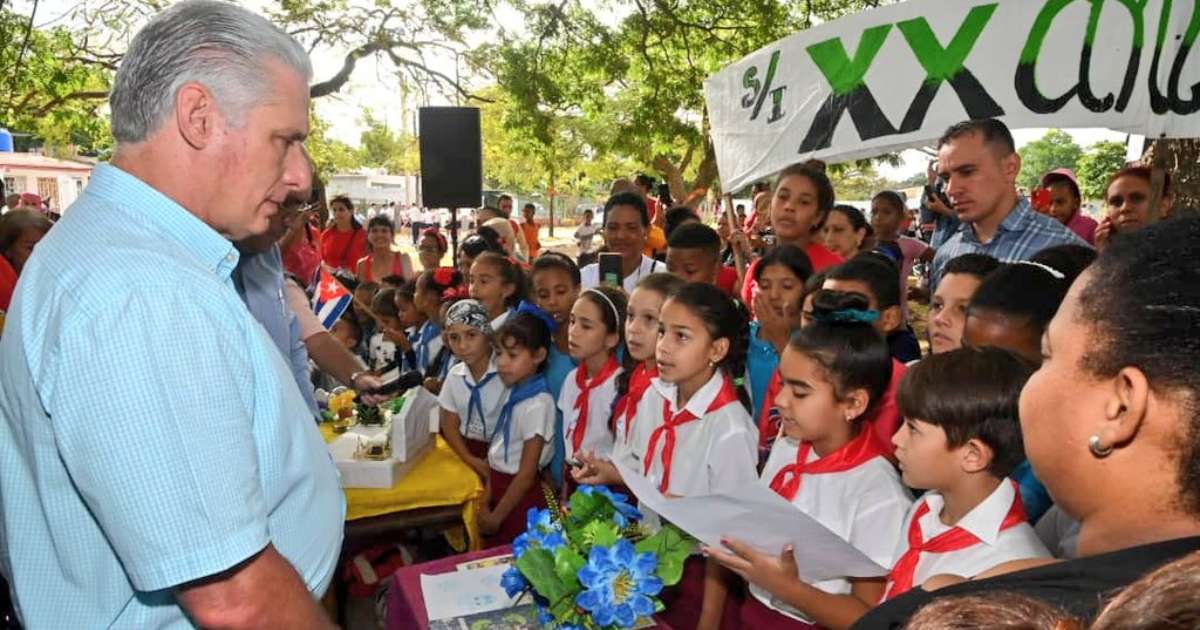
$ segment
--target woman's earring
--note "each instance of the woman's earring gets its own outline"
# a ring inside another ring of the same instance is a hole
[[[1111,445],[1105,447],[1101,445],[1101,439],[1099,435],[1092,435],[1089,439],[1088,443],[1089,449],[1096,458],[1104,458],[1108,456],[1112,453],[1113,449]]]

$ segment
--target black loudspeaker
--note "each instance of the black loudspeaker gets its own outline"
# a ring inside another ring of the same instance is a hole
[[[421,167],[422,202],[426,208],[475,208],[481,203],[482,183],[480,110],[476,108],[460,107],[421,107],[419,111],[419,143]]]

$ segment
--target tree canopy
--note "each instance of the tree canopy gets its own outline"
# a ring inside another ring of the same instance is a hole
[[[1067,132],[1052,128],[1043,137],[1028,143],[1019,149],[1022,160],[1022,165],[1018,180],[1018,185],[1030,189],[1039,186],[1041,178],[1045,173],[1058,168],[1068,168],[1076,171],[1078,161],[1084,152]]]
[[[1124,166],[1126,157],[1126,147],[1124,143],[1112,141],[1101,141],[1089,147],[1078,160],[1077,174],[1082,196],[1087,199],[1103,199],[1106,193],[1106,188],[1109,177],[1115,172]]]

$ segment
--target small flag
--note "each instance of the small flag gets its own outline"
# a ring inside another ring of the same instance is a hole
[[[324,327],[328,330],[332,329],[335,323],[352,303],[352,294],[322,266],[319,270],[319,280],[313,294],[312,308]]]

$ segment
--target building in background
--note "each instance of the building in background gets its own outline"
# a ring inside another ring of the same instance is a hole
[[[22,193],[36,193],[47,203],[50,211],[60,213],[75,201],[89,181],[94,165],[82,159],[69,160],[53,158],[37,154],[0,151],[0,177],[4,182],[7,194]]]

